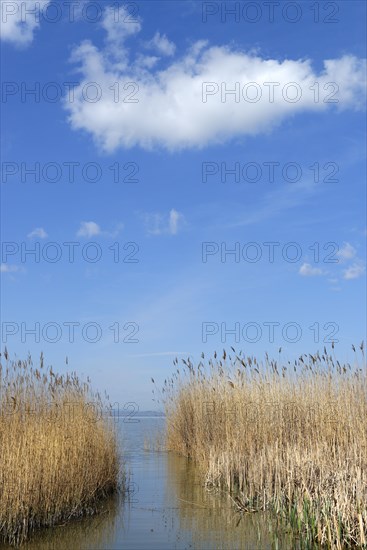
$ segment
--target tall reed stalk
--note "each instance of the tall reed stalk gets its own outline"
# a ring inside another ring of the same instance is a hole
[[[114,426],[102,415],[103,405],[100,395],[91,391],[89,383],[82,383],[74,373],[59,377],[51,368],[45,368],[42,355],[39,367],[34,368],[31,356],[23,361],[10,360],[6,350],[0,362],[0,541],[15,544],[23,543],[38,527],[51,526],[87,514],[95,513],[102,498],[117,490],[119,482],[119,458]]]
[[[308,545],[315,543],[338,549],[346,547],[367,547],[367,374],[362,343],[360,347],[363,363],[341,364],[335,359],[334,352],[303,355],[295,363],[270,360],[267,355],[261,364],[253,357],[246,357],[235,352],[229,357],[224,350],[222,358],[216,356],[207,362],[202,361],[196,368],[190,360],[184,360],[183,365],[164,385],[161,395],[166,408],[167,422],[166,444],[169,449],[193,458],[201,469],[208,485],[220,486],[231,491],[237,506],[241,511],[273,510],[283,527],[288,527]]]

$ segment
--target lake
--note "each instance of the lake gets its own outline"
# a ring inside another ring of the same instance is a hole
[[[223,493],[205,490],[202,478],[192,462],[173,453],[145,450],[145,440],[155,440],[156,435],[163,431],[165,419],[161,417],[134,417],[139,422],[127,422],[128,418],[119,418],[117,423],[123,451],[126,470],[130,473],[129,480],[129,494],[126,498],[114,497],[103,503],[101,514],[43,531],[22,547],[27,550],[76,549],[100,550],[115,549],[143,550],[202,549],[261,549],[274,548],[270,520],[265,514],[259,513],[240,515],[229,496]],[[282,540],[281,548],[292,548]]]

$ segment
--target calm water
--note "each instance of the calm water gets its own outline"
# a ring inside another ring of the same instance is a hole
[[[223,494],[211,493],[206,490],[193,464],[189,461],[172,453],[144,451],[144,442],[147,438],[152,439],[164,426],[164,418],[145,418],[136,423],[124,423],[122,418],[118,424],[127,469],[130,473],[130,495],[128,499],[114,498],[103,504],[103,512],[98,516],[44,531],[22,548],[29,550],[76,549],[113,549],[146,550],[198,549],[207,550],[216,548],[227,549],[262,549],[272,548],[268,519],[263,514],[250,514],[242,516],[235,512],[229,497]],[[283,541],[280,548],[286,548]]]

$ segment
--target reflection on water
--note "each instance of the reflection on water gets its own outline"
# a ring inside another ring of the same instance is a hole
[[[203,486],[202,479],[192,463],[186,459],[171,453],[144,451],[144,440],[147,436],[151,438],[164,427],[164,418],[140,418],[140,423],[124,423],[120,418],[119,428],[126,467],[130,474],[130,493],[128,498],[115,497],[102,504],[100,515],[43,531],[22,547],[26,550],[56,550],[68,548],[75,550],[124,549],[135,550],[194,549],[261,549],[272,548],[268,519],[262,514],[252,514],[241,516],[235,512],[230,499],[227,495],[216,492],[208,492]],[[281,548],[290,547],[283,542]]]
[[[21,546],[21,550],[58,550],[65,549],[80,550],[84,549],[103,550],[107,548],[114,548],[115,534],[119,529],[123,528],[123,518],[119,513],[119,498],[111,498],[101,506],[101,513],[95,516],[76,521],[50,529],[45,529],[35,536],[28,542]]]
[[[211,548],[242,549],[271,548],[271,539],[269,533],[269,521],[264,514],[238,514],[228,494],[217,491],[208,491],[203,485],[202,477],[193,463],[174,454],[169,454],[167,458],[167,486],[168,500],[176,500],[179,507],[178,514],[180,531],[189,532],[193,542],[193,548],[205,550]]]

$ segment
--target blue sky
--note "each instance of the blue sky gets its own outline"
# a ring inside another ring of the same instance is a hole
[[[270,21],[267,3],[227,2],[76,2],[73,18],[64,5],[56,12],[55,2],[28,0],[38,15],[21,11],[23,2],[2,2],[2,129],[1,294],[2,346],[21,356],[29,351],[36,357],[43,349],[47,362],[63,372],[66,355],[71,368],[91,377],[97,389],[106,389],[112,400],[123,404],[133,400],[143,409],[152,408],[150,377],[159,383],[172,372],[175,355],[199,358],[201,353],[232,346],[251,355],[277,354],[280,346],[284,360],[317,350],[335,338],[338,357],[352,361],[351,343],[359,344],[366,332],[365,311],[366,170],[365,145],[365,2],[316,2],[280,3]],[[229,8],[240,9],[236,16],[228,14]],[[34,327],[39,336],[26,332]],[[25,254],[32,246],[36,254]],[[51,21],[60,12],[60,21]]]

